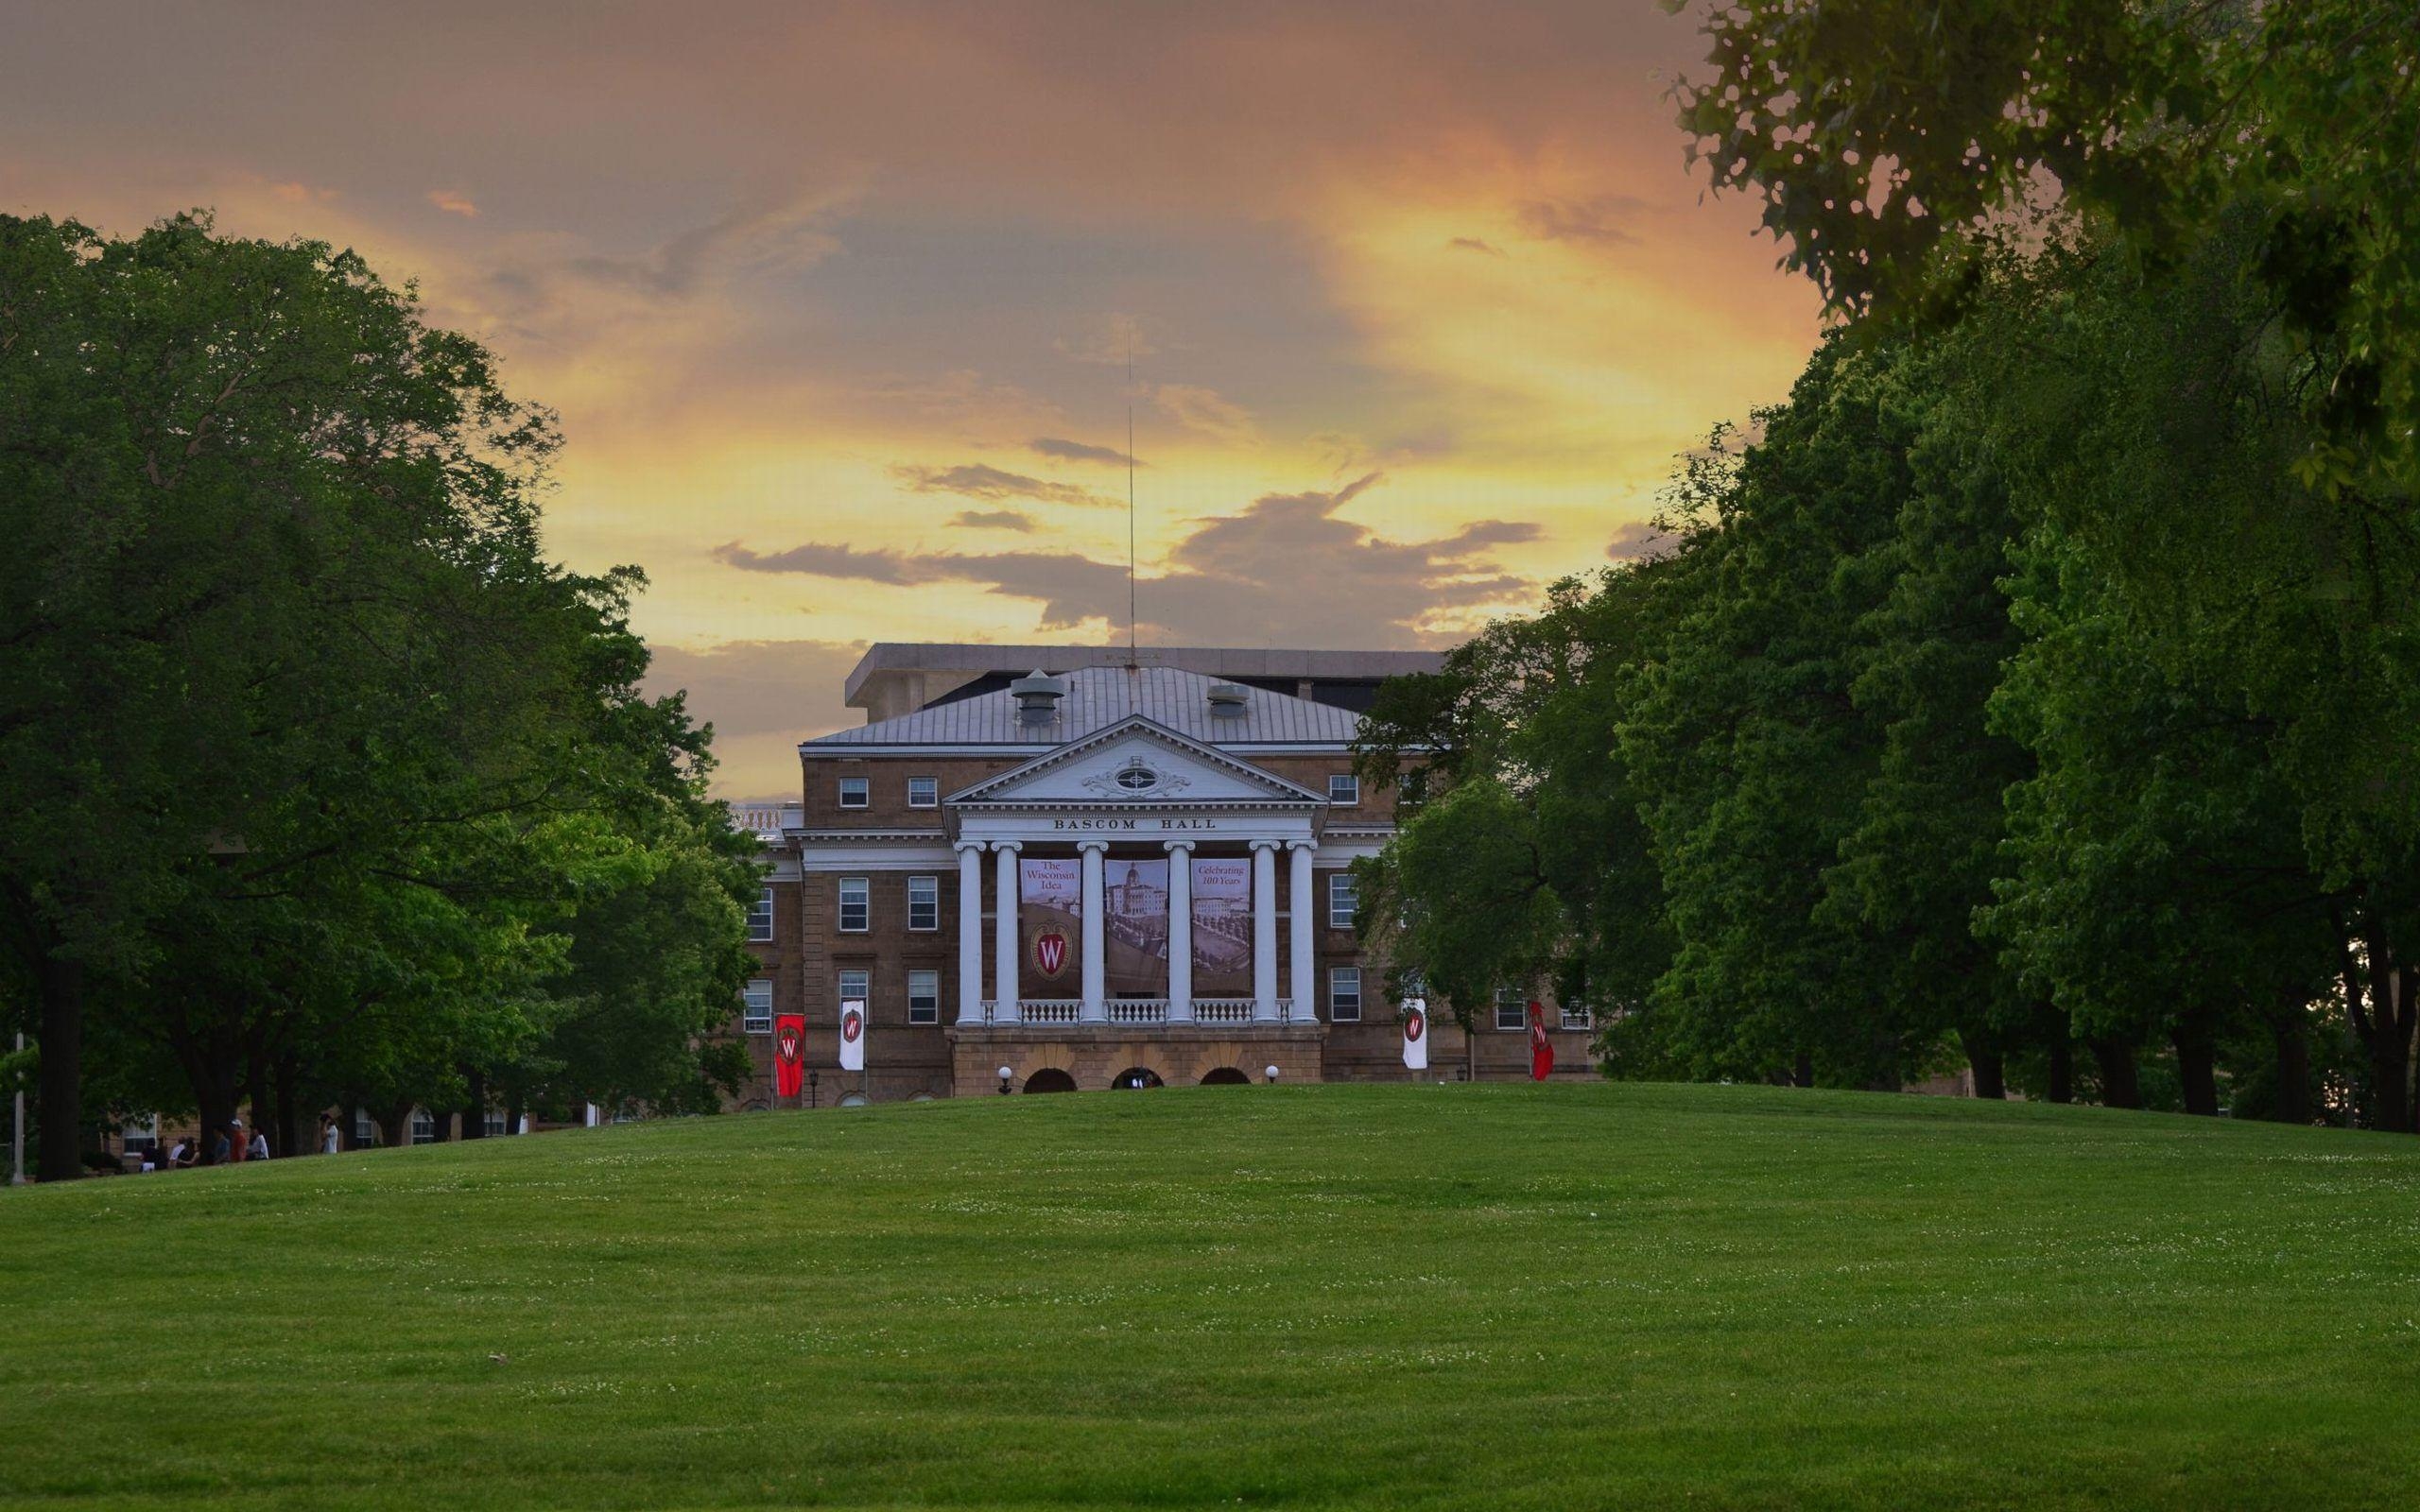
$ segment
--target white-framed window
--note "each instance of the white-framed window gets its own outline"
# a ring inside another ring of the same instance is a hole
[[[355,1145],[360,1148],[373,1148],[378,1143],[379,1132],[376,1123],[366,1110],[355,1108],[354,1118],[354,1136]]]
[[[940,972],[932,970],[910,970],[908,973],[908,1017],[910,1024],[931,1024],[940,1022]]]
[[[769,942],[774,938],[773,919],[774,889],[769,885],[761,888],[758,899],[750,910],[748,919],[748,936],[751,941]]]
[[[1593,1009],[1582,1004],[1565,1003],[1559,1005],[1560,1024],[1564,1029],[1593,1029]]]
[[[1357,885],[1352,872],[1337,871],[1330,874],[1328,902],[1328,924],[1331,929],[1349,930],[1355,927],[1357,911]]]
[[[1495,1025],[1500,1031],[1521,1031],[1527,1028],[1527,997],[1523,988],[1517,986],[1498,988],[1495,999]]]
[[[908,912],[908,928],[912,931],[933,931],[939,929],[939,878],[935,875],[911,875],[907,880]]]
[[[867,809],[870,805],[870,778],[862,776],[838,778],[838,806],[842,809]]]
[[[509,1132],[506,1111],[493,1109],[486,1112],[483,1119],[483,1126],[487,1137],[505,1137]]]
[[[862,970],[844,970],[837,972],[838,989],[834,1022],[838,1022],[838,1003],[850,1001],[870,1002],[870,971]]]
[[[771,1033],[773,1007],[773,984],[771,980],[759,978],[748,981],[743,989],[743,1032],[754,1034]]]
[[[869,932],[871,920],[870,884],[868,877],[839,877],[838,882],[838,927],[841,932],[861,933]]]
[[[933,776],[909,776],[907,781],[908,805],[912,808],[933,808],[938,806],[938,778]]]
[[[1327,780],[1329,802],[1333,805],[1343,806],[1358,805],[1359,798],[1359,781],[1357,775],[1350,773],[1331,773]]]
[[[1358,1022],[1361,1017],[1361,969],[1357,966],[1334,966],[1328,971],[1330,1018],[1334,1022]]]
[[[410,1116],[410,1143],[415,1145],[438,1143],[438,1128],[436,1117],[426,1109],[415,1108]]]

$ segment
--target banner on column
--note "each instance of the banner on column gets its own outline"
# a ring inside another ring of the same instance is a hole
[[[800,1014],[784,1014],[775,1017],[774,1031],[776,1095],[783,1098],[795,1098],[802,1094],[804,1081],[803,1050],[805,1023],[804,1016]]]
[[[1401,1011],[1404,1040],[1403,1057],[1406,1067],[1414,1070],[1426,1070],[1428,1064],[1428,1044],[1427,1040],[1428,1019],[1425,999],[1409,998],[1403,1001]]]
[[[1080,863],[1074,859],[1019,859],[1019,919],[1024,953],[1019,988],[1022,996],[1046,999],[1079,997],[1081,986],[1080,954],[1081,877]]]
[[[1191,861],[1193,988],[1196,998],[1250,996],[1253,990],[1253,925],[1252,864],[1249,858],[1196,858]]]
[[[1104,858],[1104,986],[1111,996],[1162,997],[1167,993],[1168,931],[1168,861]]]
[[[843,1070],[862,1072],[864,1068],[867,1022],[866,1005],[862,1000],[844,1000],[840,1005],[838,1066]]]

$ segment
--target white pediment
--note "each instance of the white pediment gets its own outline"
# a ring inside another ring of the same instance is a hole
[[[951,804],[1085,806],[1177,806],[1322,802],[1318,795],[1224,753],[1137,717],[1047,754],[953,796]]]

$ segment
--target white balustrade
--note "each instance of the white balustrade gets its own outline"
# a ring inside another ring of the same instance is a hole
[[[1108,1022],[1117,1024],[1156,1024],[1169,1022],[1169,1002],[1165,999],[1124,999],[1110,1001],[1106,1005]]]
[[[1080,1022],[1082,1005],[1079,1000],[1047,1000],[1021,999],[1018,1004],[1019,1017],[1023,1022],[1036,1024],[1073,1024]]]
[[[1253,1019],[1254,1001],[1250,998],[1199,998],[1194,1001],[1195,1019],[1197,1022],[1208,1024],[1249,1024]]]

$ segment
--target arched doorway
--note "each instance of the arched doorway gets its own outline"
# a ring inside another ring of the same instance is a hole
[[[1071,1092],[1078,1090],[1076,1081],[1068,1072],[1058,1068],[1046,1068],[1033,1074],[1027,1081],[1024,1090],[1027,1093]]]
[[[1146,1067],[1129,1067],[1112,1081],[1112,1088],[1125,1090],[1145,1090],[1160,1088],[1165,1084],[1159,1074]]]
[[[1236,1066],[1218,1067],[1206,1074],[1201,1080],[1201,1085],[1209,1086],[1251,1085],[1251,1079],[1245,1072]]]

